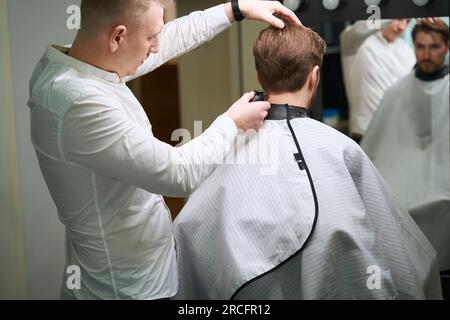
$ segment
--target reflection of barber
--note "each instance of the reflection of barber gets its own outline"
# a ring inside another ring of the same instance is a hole
[[[66,264],[81,267],[81,290],[70,290],[63,285],[62,297],[72,299],[152,299],[167,298],[176,294],[178,281],[175,248],[169,211],[160,195],[184,196],[193,190],[211,173],[213,166],[206,165],[222,161],[233,142],[239,128],[244,129],[260,127],[270,105],[265,102],[249,104],[252,94],[247,94],[229,109],[226,114],[218,118],[204,134],[179,148],[174,148],[158,140],[153,136],[150,123],[142,107],[128,88],[126,82],[154,70],[165,62],[204,43],[231,26],[231,22],[247,18],[265,21],[280,27],[285,24],[272,14],[278,13],[300,23],[294,13],[275,1],[234,1],[180,18],[163,26],[164,5],[169,0],[82,0],[81,5],[82,26],[71,48],[50,46],[36,67],[30,84],[31,94],[30,98],[32,137],[42,171],[62,221],[66,227]]]
[[[450,268],[450,177],[449,86],[449,69],[444,63],[446,54],[449,50],[449,28],[441,19],[434,22],[420,21],[413,31],[413,38],[418,63],[416,69],[397,83],[387,91],[371,124],[362,142],[363,147],[387,181],[403,202],[411,209],[411,214],[438,251],[441,270]]]
[[[347,28],[341,35],[341,41],[344,71],[344,78],[349,102],[350,114],[350,133],[357,142],[362,138],[385,91],[388,88],[400,78],[407,74],[413,67],[415,63],[415,58],[412,50],[404,40],[399,38],[408,25],[408,20],[402,20],[395,20],[385,25],[381,31],[375,32],[368,29],[366,23],[361,21]]]
[[[435,252],[406,210],[399,205],[366,155],[354,141],[332,128],[309,118],[305,109],[310,107],[314,99],[319,81],[319,68],[323,59],[324,41],[310,29],[291,24],[281,31],[271,28],[262,31],[254,46],[255,63],[259,80],[272,106],[261,133],[238,144],[234,154],[243,161],[220,166],[207,181],[194,192],[175,222],[174,232],[178,243],[180,282],[178,299],[311,299],[407,299],[440,298],[439,277]],[[369,266],[376,266],[380,271],[379,278],[380,286],[374,291],[367,283]],[[257,163],[245,160],[253,159],[269,153],[271,161]],[[266,171],[268,163],[272,171]]]

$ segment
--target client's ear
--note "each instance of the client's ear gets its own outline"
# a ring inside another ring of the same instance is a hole
[[[312,91],[314,91],[317,89],[320,79],[320,70],[319,66],[315,66],[311,72],[310,73],[309,78],[309,82],[308,89]]]

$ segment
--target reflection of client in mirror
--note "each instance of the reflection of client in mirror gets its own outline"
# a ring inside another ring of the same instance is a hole
[[[252,159],[254,155],[272,153],[275,171],[267,172],[264,165],[246,161],[220,165],[200,188],[195,191],[174,223],[174,232],[178,246],[179,288],[178,299],[410,299],[440,298],[439,277],[434,250],[403,207],[399,205],[368,157],[354,141],[332,128],[308,117],[304,107],[309,107],[317,90],[319,71],[324,52],[324,41],[311,29],[288,24],[282,31],[271,28],[263,30],[254,45],[255,64],[259,80],[272,106],[261,132],[242,141],[231,153],[238,159]],[[368,280],[374,272],[377,285]]]
[[[404,39],[400,37],[408,26],[409,20],[404,19],[384,22],[381,30],[369,30],[365,21],[359,21],[345,29],[341,35],[341,43],[344,78],[350,110],[350,134],[355,141],[359,142],[363,136],[386,90],[399,79],[411,71],[416,61],[412,50]]]
[[[428,20],[419,20],[412,33],[418,63],[415,70],[388,89],[362,142],[362,146],[387,181],[402,201],[410,210],[413,217],[434,246],[437,251],[441,270],[450,270],[450,154],[449,107],[449,70],[444,61],[449,48],[450,29],[442,20],[436,19],[433,23]]]

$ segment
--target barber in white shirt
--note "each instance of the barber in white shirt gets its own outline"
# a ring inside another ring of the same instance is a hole
[[[366,21],[360,21],[343,31],[341,38],[344,80],[350,108],[350,134],[355,141],[360,142],[376,111],[385,91],[399,79],[409,73],[413,68],[416,61],[413,50],[401,36],[409,22],[408,18],[384,23],[382,31],[368,29]]]
[[[208,176],[214,168],[208,164],[221,162],[230,149],[239,129],[260,129],[269,107],[267,102],[250,103],[253,93],[246,94],[223,115],[218,118],[204,134],[180,148],[174,148],[153,137],[150,123],[140,104],[127,87],[126,82],[154,70],[165,62],[195,48],[229,27],[233,21],[243,18],[266,21],[281,29],[285,24],[272,14],[281,14],[300,24],[296,15],[276,1],[241,0],[197,12],[163,25],[163,6],[171,1],[153,0],[83,0],[81,5],[82,19],[81,27],[71,48],[50,46],[37,65],[30,82],[31,136],[42,172],[66,230],[66,265],[77,265],[81,271],[81,290],[70,290],[63,279],[61,296],[66,299],[160,299],[175,296],[178,287],[175,250],[170,213],[161,195],[186,196]]]

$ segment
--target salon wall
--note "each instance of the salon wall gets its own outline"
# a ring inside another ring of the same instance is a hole
[[[239,24],[235,24],[228,30],[219,35],[211,41],[179,59],[179,77],[180,97],[181,119],[182,127],[188,129],[193,132],[193,121],[203,121],[203,129],[210,125],[218,115],[223,113],[245,92],[259,88],[256,78],[251,47],[259,31],[267,25],[251,21],[245,21]],[[202,10],[223,3],[222,1],[191,0],[193,1],[177,1],[178,16],[183,16],[195,10]]]
[[[6,209],[16,225],[10,229],[8,235],[2,233],[1,243],[2,251],[5,246],[3,236],[14,242],[8,243],[9,258],[19,262],[10,262],[6,270],[1,269],[0,287],[3,294],[7,294],[6,298],[16,298],[24,296],[23,284],[26,278],[26,299],[58,299],[64,263],[64,229],[57,217],[57,212],[41,174],[30,138],[29,110],[27,106],[28,92],[28,82],[35,65],[44,52],[47,45],[51,43],[66,44],[73,40],[74,32],[66,27],[66,21],[69,16],[66,12],[69,5],[79,5],[80,0],[7,0],[2,0],[2,6],[7,5],[7,16],[9,24],[12,92],[6,92],[6,99],[12,106],[13,112],[4,117],[1,113],[1,119],[9,125],[9,152],[15,153],[14,147],[17,151],[17,169],[14,165],[14,155],[11,155],[7,165],[13,173],[11,191],[14,195],[8,206],[14,209]],[[15,291],[12,284],[3,285],[3,277],[8,277],[14,265],[18,266],[19,280],[15,280],[19,285]],[[16,135],[16,148],[13,143],[14,124]],[[14,172],[19,172],[18,177],[14,179]],[[18,251],[11,255],[14,246]],[[25,260],[21,258],[21,252],[24,252]],[[24,263],[24,275],[20,274]],[[18,219],[20,210],[23,220]],[[2,269],[5,260],[2,259]],[[0,21],[4,24],[3,16]],[[2,143],[2,156],[4,148]]]
[[[24,299],[26,295],[25,270],[25,260],[23,234],[18,181],[17,152],[16,145],[15,120],[12,92],[12,85],[10,53],[6,0],[0,0],[0,53],[0,222],[0,299]]]
[[[235,74],[229,66],[229,61],[233,59],[229,45],[233,36],[231,32],[227,31],[190,53],[185,55],[178,60],[179,68],[179,76],[180,98],[181,121],[182,127],[187,129],[193,132],[193,125],[194,121],[203,121],[204,129],[220,114],[224,113],[233,100],[233,96],[238,95],[237,88],[237,83],[233,84],[232,78],[237,80],[237,65]],[[183,16],[195,10],[202,10],[214,5],[222,3],[222,1],[218,1],[191,0],[189,1],[177,1],[178,17]]]

